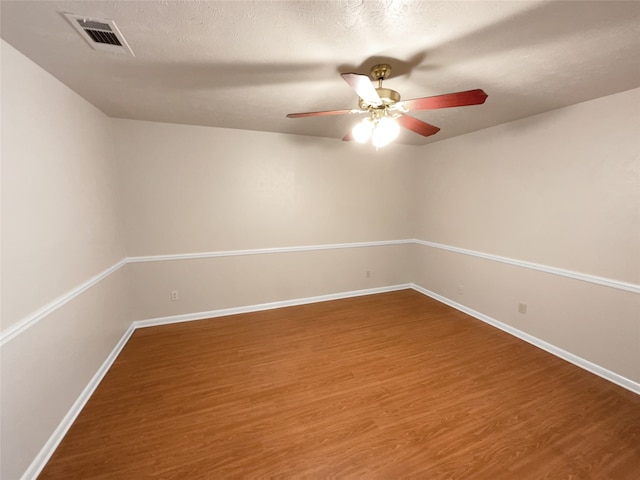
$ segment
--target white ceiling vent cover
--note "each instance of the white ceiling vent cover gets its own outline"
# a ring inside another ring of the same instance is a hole
[[[91,18],[68,13],[62,13],[72,25],[89,44],[93,49],[134,56],[133,52],[116,25],[114,21],[106,19]]]

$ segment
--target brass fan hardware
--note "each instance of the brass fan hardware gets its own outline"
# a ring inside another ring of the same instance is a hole
[[[386,64],[382,64],[376,65],[371,69],[370,75],[373,80],[377,80],[379,86],[375,89],[378,94],[379,98],[382,102],[382,105],[372,105],[360,97],[358,104],[361,110],[379,109],[383,109],[391,106],[400,101],[401,96],[398,92],[391,89],[385,88],[382,87],[382,82],[390,76],[391,70],[391,66]]]
[[[370,74],[373,79],[380,82],[379,86],[381,86],[381,82],[389,77],[391,72],[391,66],[387,64],[380,64],[372,67]]]

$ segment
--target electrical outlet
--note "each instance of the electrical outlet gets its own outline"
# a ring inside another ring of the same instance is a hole
[[[176,290],[175,290],[171,292],[171,299],[172,301],[176,301],[179,300],[179,292]]]
[[[371,276],[371,271],[367,270],[365,273],[366,278],[370,278]]]
[[[518,309],[519,313],[524,314],[526,314],[527,306],[527,305],[523,303],[519,303]]]
[[[457,291],[459,295],[463,295],[464,291],[463,287],[462,285],[458,285],[457,290]]]

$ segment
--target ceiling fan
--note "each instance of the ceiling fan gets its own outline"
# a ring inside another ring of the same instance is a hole
[[[391,66],[387,64],[380,64],[373,67],[370,74],[371,78],[378,81],[378,88],[374,86],[367,75],[355,73],[344,73],[340,75],[359,97],[358,108],[353,109],[295,113],[288,114],[287,118],[293,118],[364,113],[369,114],[342,138],[344,142],[354,140],[363,143],[371,139],[374,146],[378,148],[388,144],[397,137],[401,126],[423,136],[429,136],[438,132],[440,128],[410,116],[406,113],[413,111],[436,109],[483,104],[488,96],[483,90],[478,89],[401,101],[399,92],[382,87],[382,81],[389,77],[391,70]]]

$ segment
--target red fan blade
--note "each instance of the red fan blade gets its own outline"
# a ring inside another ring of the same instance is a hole
[[[344,73],[340,75],[349,85],[360,98],[370,105],[377,106],[381,105],[382,102],[377,92],[368,76],[362,74],[350,73]]]
[[[285,115],[289,118],[296,118],[314,116],[321,116],[338,115],[349,114],[354,113],[360,110],[333,110],[331,111],[322,111],[312,112],[296,113],[292,113]]]
[[[395,119],[398,123],[398,124],[410,130],[423,136],[429,136],[434,134],[441,130],[440,128],[422,121],[410,116],[406,115],[401,115]],[[350,141],[354,140],[351,130],[341,139],[344,141]]]
[[[480,89],[466,91],[435,96],[413,99],[401,102],[405,109],[409,111],[446,108],[473,105],[483,104],[487,98],[487,94]]]
[[[398,124],[410,130],[423,136],[429,136],[434,134],[441,130],[440,128],[422,121],[410,116],[405,115],[401,115],[396,119]]]

